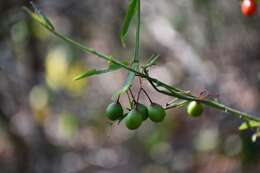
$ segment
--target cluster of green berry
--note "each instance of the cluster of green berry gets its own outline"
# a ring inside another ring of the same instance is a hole
[[[110,120],[114,121],[118,120],[120,121],[124,119],[125,119],[125,124],[128,129],[133,130],[139,128],[143,121],[144,121],[149,117],[150,120],[154,122],[161,122],[165,119],[166,113],[164,109],[161,105],[155,103],[151,103],[148,107],[143,104],[139,103],[135,103],[135,104],[131,110],[125,114],[123,113],[123,109],[121,104],[117,101],[109,104],[106,109],[106,115]]]
[[[156,103],[151,103],[148,107],[143,104],[139,103],[135,103],[135,104],[132,109],[128,112],[124,114],[123,108],[119,101],[117,101],[109,104],[106,109],[106,113],[105,113],[108,118],[113,121],[121,121],[124,119],[125,124],[128,129],[132,130],[136,129],[140,127],[143,121],[147,120],[149,118],[153,122],[158,123],[163,121],[166,115],[165,109],[160,105]],[[188,113],[190,117],[198,117],[202,114],[203,110],[203,108],[202,104],[196,101],[190,101],[187,107],[187,113]]]

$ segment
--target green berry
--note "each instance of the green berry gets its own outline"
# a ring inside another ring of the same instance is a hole
[[[193,101],[189,103],[187,109],[187,113],[192,117],[198,117],[202,114],[203,110],[203,106],[202,104],[195,101]]]
[[[148,118],[148,110],[146,106],[140,103],[138,103],[136,107],[137,111],[141,113],[142,115],[142,119],[145,120]]]
[[[164,119],[166,115],[166,113],[163,107],[158,104],[154,103],[152,103],[148,108],[148,115],[150,119],[154,122],[162,122]]]
[[[142,115],[142,114],[135,109],[131,110],[125,118],[125,124],[128,129],[132,130],[136,129],[141,125],[143,120]]]
[[[112,103],[111,103],[107,106],[106,111],[106,115],[109,119],[113,121],[119,119],[122,115],[123,117],[123,109],[120,103],[118,102],[114,102]]]

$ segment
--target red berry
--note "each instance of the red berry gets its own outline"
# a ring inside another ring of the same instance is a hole
[[[257,6],[256,5],[255,0],[243,0],[241,4],[241,10],[244,16],[249,16],[253,15],[256,11]]]

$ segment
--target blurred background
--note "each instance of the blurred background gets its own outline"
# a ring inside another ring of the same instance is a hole
[[[136,131],[128,131],[123,124],[111,124],[104,115],[105,108],[111,101],[112,96],[123,84],[127,72],[122,70],[79,81],[72,81],[73,77],[88,69],[106,67],[107,63],[92,55],[86,54],[66,44],[48,32],[28,17],[20,7],[30,5],[28,0],[0,0],[0,173],[156,173],[260,173],[260,141],[251,142],[252,130],[242,131],[237,130],[242,121],[240,119],[207,107],[201,118],[191,120],[183,109],[167,111],[167,117],[163,123],[157,124],[147,121]],[[219,100],[231,106],[259,116],[260,108],[259,92],[260,86],[260,11],[251,17],[245,17],[240,13],[240,0],[142,0],[141,60],[144,64],[153,53],[160,54],[158,65],[151,70],[151,75],[163,81],[191,91],[196,95],[206,90],[210,93],[219,95]],[[134,39],[134,29],[130,30],[126,49],[121,46],[119,36],[120,27],[127,7],[128,0],[39,0],[34,2],[53,22],[57,30],[86,45],[122,60],[130,59],[133,55]],[[163,105],[172,99],[154,91],[145,81],[144,86],[154,101]],[[127,97],[122,97],[121,102],[127,107]],[[138,80],[132,89],[135,93],[138,88]],[[142,96],[142,102],[148,104],[147,100]]]

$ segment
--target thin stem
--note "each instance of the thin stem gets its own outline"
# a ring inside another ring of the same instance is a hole
[[[142,81],[140,77],[138,77],[139,81],[139,89],[137,98],[137,102],[139,102],[140,95],[142,87]]]
[[[174,98],[174,99],[169,101],[169,102],[166,103],[166,107],[167,106],[171,105],[177,101],[178,101],[178,98]]]
[[[115,102],[119,103],[120,98],[120,94],[117,98],[117,101]]]
[[[176,87],[168,85],[164,83],[163,83],[156,79],[149,76],[148,70],[145,68],[144,67],[144,71],[143,71],[145,75],[149,77],[149,81],[150,80],[155,83],[156,83],[157,86],[161,86],[177,92],[185,93],[187,94],[191,92],[189,91],[185,91]],[[139,76],[143,77],[142,75]],[[137,75],[139,75],[138,72]]]
[[[141,87],[141,91],[143,91],[146,96],[149,100],[151,104],[153,103],[150,97],[146,91],[142,88]]]
[[[135,62],[139,63],[139,58],[140,42],[140,32],[141,16],[141,3],[140,1],[142,0],[138,0],[137,5],[137,20],[136,35],[134,55],[133,62]]]
[[[129,87],[129,91],[132,98],[135,103],[136,103],[136,102],[135,98],[131,89]]]
[[[163,82],[162,85],[163,86],[169,91],[161,90],[154,84],[154,83],[152,79],[147,79],[148,81],[152,86],[155,90],[166,95],[175,97],[186,100],[191,100],[191,101],[196,99],[197,100],[193,95],[192,97],[189,95],[184,94],[186,93],[181,94],[181,93],[174,91],[176,90],[171,90],[171,87],[166,84],[165,86]]]
[[[250,114],[243,112],[240,111],[227,106],[220,103],[216,101],[206,100],[201,100],[201,102],[208,106],[216,108],[221,110],[227,113],[230,113],[236,116],[241,119],[251,120],[255,121],[260,122],[260,118],[251,116]]]
[[[167,106],[163,109],[167,110],[169,109],[178,108],[184,106],[188,101],[183,101],[179,103],[176,103],[170,106]]]
[[[132,108],[132,99],[130,97],[129,92],[125,92],[127,93],[128,100],[131,108]]]

